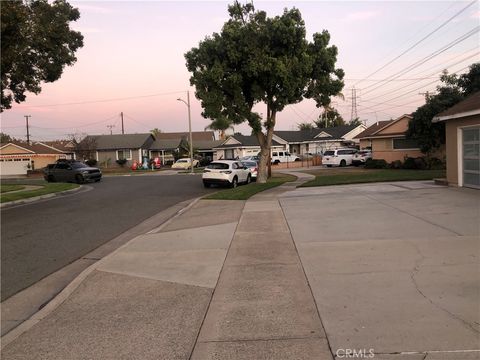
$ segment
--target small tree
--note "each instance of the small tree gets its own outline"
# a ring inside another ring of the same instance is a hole
[[[305,123],[301,123],[297,124],[297,128],[301,131],[309,130],[313,130],[315,124],[309,123],[303,122]]]
[[[25,101],[27,91],[37,94],[41,91],[40,83],[45,82],[53,82],[59,79],[66,65],[73,65],[76,60],[75,52],[83,46],[83,37],[81,33],[70,29],[69,23],[79,19],[81,13],[64,0],[49,1],[45,0],[10,0],[1,2],[1,100],[0,111],[11,108],[12,101],[19,103]]]
[[[77,134],[71,134],[68,139],[73,143],[76,155],[85,161],[86,160],[91,160],[96,159],[97,142],[95,137]]]
[[[13,140],[11,136],[2,132],[0,132],[0,143],[4,144],[7,143],[11,142]]]
[[[425,99],[425,104],[417,109],[413,114],[412,118],[409,122],[407,133],[407,137],[416,140],[419,145],[421,151],[428,155],[445,143],[445,126],[444,122],[432,123],[433,117],[456,104],[472,93],[480,90],[480,63],[476,63],[470,66],[469,72],[460,76],[454,75],[449,75],[445,70],[440,79],[443,83],[437,87],[437,94],[426,94]]]
[[[328,46],[331,37],[327,31],[313,35],[313,42],[307,41],[305,25],[298,9],[285,9],[282,15],[269,19],[264,11],[255,11],[253,4],[240,5],[237,1],[228,8],[230,18],[224,25],[220,33],[216,33],[200,42],[199,46],[186,53],[187,68],[192,74],[189,82],[197,88],[195,95],[201,102],[204,117],[212,120],[225,119],[232,124],[248,123],[257,139],[261,149],[257,182],[262,183],[267,181],[266,166],[269,158],[273,134],[277,116],[286,106],[300,102],[305,98],[314,99],[318,107],[328,105],[331,97],[339,93],[343,87],[343,70],[335,68],[337,50],[336,46]],[[252,108],[259,103],[266,104],[266,115],[265,120]]]
[[[325,106],[323,111],[319,116],[315,123],[318,128],[324,128],[345,125],[345,122],[343,118],[338,111],[334,108],[329,106]]]
[[[226,137],[226,130],[230,129],[234,129],[233,128],[232,122],[228,119],[224,117],[219,117],[221,118],[214,119],[206,128],[205,126],[205,130],[210,130],[219,131],[220,135],[219,138],[223,141]]]
[[[157,129],[159,128],[155,128],[151,130],[150,129],[150,133],[155,137],[156,137],[163,132],[161,131],[163,130]]]

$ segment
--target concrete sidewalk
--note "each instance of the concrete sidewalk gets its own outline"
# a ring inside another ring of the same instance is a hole
[[[375,360],[464,360],[479,359],[479,259],[480,253],[478,224],[480,204],[478,192],[465,189],[451,189],[420,182],[295,189],[296,185],[312,176],[304,173],[294,184],[287,184],[259,194],[247,201],[225,201],[201,200],[180,215],[158,228],[136,238],[97,264],[67,290],[67,296],[38,316],[43,319],[16,338],[12,333],[1,339],[3,359],[297,359],[328,360],[346,358],[346,350],[353,349],[364,354],[355,358],[372,358],[369,351],[373,350]]]

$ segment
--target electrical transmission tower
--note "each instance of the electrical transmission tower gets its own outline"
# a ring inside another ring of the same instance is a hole
[[[352,102],[351,117],[351,121],[358,118],[357,107],[357,99],[356,90],[354,86],[352,89],[352,97],[351,95]]]

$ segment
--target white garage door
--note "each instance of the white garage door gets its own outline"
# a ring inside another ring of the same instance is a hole
[[[16,159],[0,159],[0,174],[3,175],[23,175],[27,174],[28,166],[31,160],[27,159],[18,158]]]
[[[463,129],[463,182],[466,187],[480,188],[480,127],[468,128]]]

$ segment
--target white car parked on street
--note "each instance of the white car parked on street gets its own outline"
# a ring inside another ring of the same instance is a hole
[[[244,183],[247,184],[251,182],[251,173],[248,167],[245,166],[241,161],[233,160],[216,160],[218,161],[211,162],[204,170],[202,177],[203,183],[205,187],[209,188],[212,184],[227,185],[234,188],[240,183]]]
[[[342,166],[340,167],[352,165],[353,158],[357,151],[356,149],[348,148],[339,148],[341,149],[329,150],[324,152],[322,160],[322,164],[328,167],[337,166]]]

